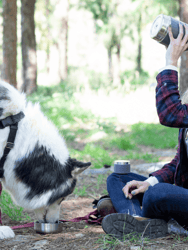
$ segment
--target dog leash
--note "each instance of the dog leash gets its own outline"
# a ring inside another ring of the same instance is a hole
[[[77,217],[73,219],[67,220],[58,220],[61,222],[77,222],[84,221],[88,224],[94,224],[101,225],[103,217],[102,219],[102,217],[98,218],[98,213],[97,209],[84,216],[85,217]],[[28,223],[23,225],[13,226],[10,228],[14,230],[15,229],[19,229],[23,228],[34,227],[34,222],[30,223]],[[96,218],[91,217],[91,216],[95,216]]]

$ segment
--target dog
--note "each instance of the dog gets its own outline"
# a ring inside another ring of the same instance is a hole
[[[9,117],[15,116],[21,112],[23,115],[18,123],[18,127],[13,147],[8,154],[3,166],[4,173],[0,181],[5,189],[10,193],[13,200],[16,204],[26,209],[34,210],[38,221],[41,222],[55,223],[59,220],[60,204],[63,199],[73,192],[77,181],[76,177],[92,164],[90,162],[84,163],[70,157],[65,141],[60,135],[57,129],[52,122],[48,120],[42,112],[39,103],[33,104],[26,100],[26,95],[20,92],[11,85],[3,81],[0,81],[0,122]],[[10,125],[0,130],[0,158],[1,160],[7,142],[10,130]],[[15,236],[11,228],[7,226],[0,226],[0,239],[11,238]]]

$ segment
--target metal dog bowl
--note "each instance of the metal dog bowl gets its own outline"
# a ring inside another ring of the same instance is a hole
[[[58,223],[40,223],[37,221],[35,222],[34,223],[34,230],[38,233],[44,233],[48,234],[51,233],[57,233],[62,231],[62,222],[59,221]]]

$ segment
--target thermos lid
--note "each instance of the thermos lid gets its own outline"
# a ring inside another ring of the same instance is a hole
[[[113,162],[115,163],[113,164],[121,165],[130,164],[130,161],[126,160],[117,160]]]
[[[160,42],[165,38],[168,33],[168,29],[167,29],[171,23],[171,17],[169,16],[165,16],[167,15],[160,14],[154,21],[151,28],[150,33],[151,38],[157,40],[159,42]]]

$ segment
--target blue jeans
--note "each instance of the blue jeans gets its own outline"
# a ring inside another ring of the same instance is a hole
[[[126,213],[132,215],[138,215],[143,217],[152,218],[158,218],[163,219],[167,221],[172,218],[176,220],[180,225],[184,226],[188,226],[188,189],[187,189],[167,183],[159,183],[153,186],[149,186],[148,190],[144,194],[142,193],[136,195],[131,199],[126,198],[122,190],[126,183],[132,180],[144,181],[148,178],[134,173],[123,175],[112,173],[107,179],[107,189],[110,196],[112,202],[115,208],[118,213]]]

